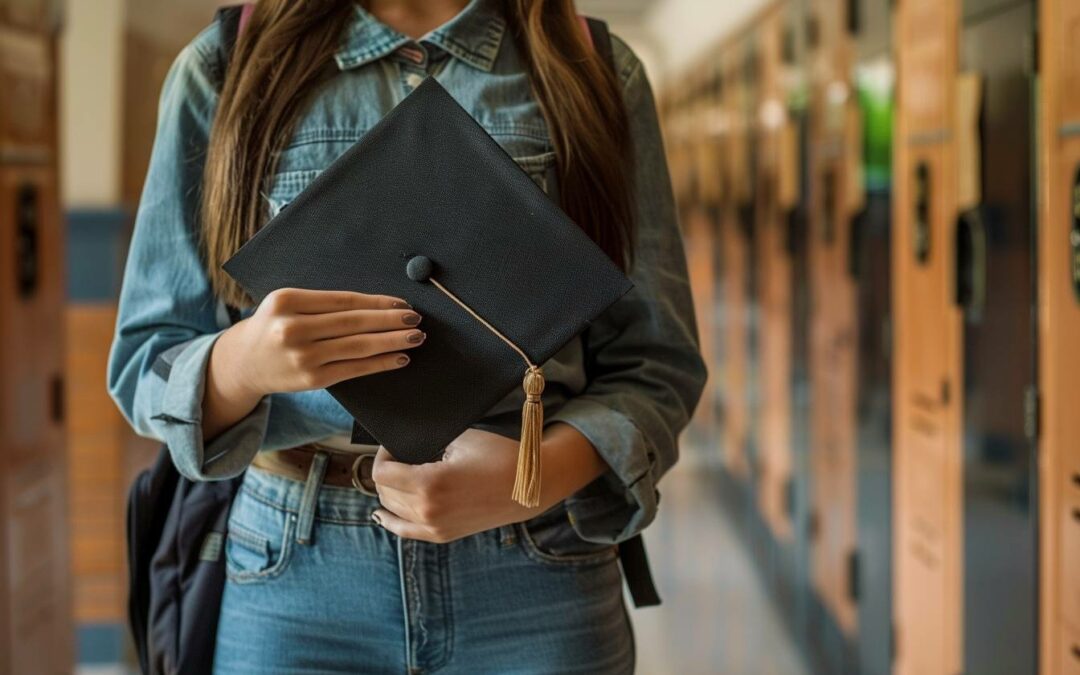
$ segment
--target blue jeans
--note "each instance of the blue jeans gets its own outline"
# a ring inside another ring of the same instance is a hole
[[[634,672],[634,642],[623,596],[615,547],[585,543],[574,534],[561,508],[531,521],[486,531],[448,544],[434,544],[399,538],[369,520],[379,501],[356,490],[323,485],[314,476],[305,484],[251,467],[231,509],[226,554],[228,573],[218,628],[214,672],[268,675],[310,673],[454,673],[542,674],[586,673],[596,675]]]

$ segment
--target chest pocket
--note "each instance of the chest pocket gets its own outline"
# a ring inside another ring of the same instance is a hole
[[[321,172],[321,170],[298,170],[277,173],[273,181],[271,191],[266,198],[268,205],[268,214],[270,218],[275,216],[288,205],[288,203],[307,187]]]
[[[527,173],[538,186],[545,191],[552,200],[558,202],[558,190],[556,170],[556,156],[553,151],[543,152],[543,153],[518,157],[514,157],[515,162]]]
[[[312,169],[280,172],[274,178],[271,189],[266,198],[269,218],[274,217],[282,210],[320,174],[322,170]],[[514,160],[530,178],[557,203],[558,199],[555,152],[549,151],[536,154],[514,157]]]

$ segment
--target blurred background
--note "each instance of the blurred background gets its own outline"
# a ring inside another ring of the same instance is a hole
[[[712,379],[683,442],[683,459],[662,484],[663,509],[646,537],[664,605],[633,612],[641,674],[798,673],[1073,675],[1080,673],[1080,88],[1080,0],[578,0],[579,12],[607,20],[642,58],[657,93],[697,305],[697,320]],[[0,674],[132,672],[127,634],[124,511],[127,487],[157,453],[157,443],[133,436],[106,393],[104,373],[128,239],[152,144],[159,87],[174,56],[214,16],[215,0],[0,0]]]

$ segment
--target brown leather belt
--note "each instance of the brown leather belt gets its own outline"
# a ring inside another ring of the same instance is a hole
[[[328,462],[323,484],[340,487],[355,488],[368,495],[377,496],[371,472],[375,456],[374,452],[347,452],[314,443],[285,450],[259,452],[250,464],[267,472],[301,482],[306,482],[315,454],[321,452],[328,454]]]

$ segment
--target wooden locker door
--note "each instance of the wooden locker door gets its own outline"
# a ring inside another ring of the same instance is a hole
[[[756,217],[759,235],[756,239],[760,319],[760,355],[761,407],[758,419],[761,456],[761,489],[759,493],[759,506],[775,538],[787,541],[792,535],[787,496],[791,477],[792,425],[792,265],[788,250],[786,212],[780,195],[784,136],[789,131],[781,68],[782,7],[778,6],[761,18],[758,33],[759,89],[761,97],[756,116],[759,137],[757,170]]]
[[[722,421],[725,462],[731,472],[742,479],[750,477],[750,459],[748,455],[750,414],[750,352],[749,337],[750,289],[747,281],[749,272],[750,244],[737,205],[749,197],[750,188],[747,173],[749,169],[749,155],[740,66],[742,62],[740,44],[736,43],[728,47],[723,56],[724,85],[722,99],[726,167],[724,173],[727,178],[719,222],[722,257],[724,323],[724,372],[726,380]]]
[[[1041,45],[1040,59],[1042,100],[1039,139],[1041,175],[1045,181],[1040,190],[1038,294],[1040,298],[1039,313],[1040,462],[1041,672],[1045,675],[1077,675],[1080,671],[1080,440],[1080,347],[1080,141],[1080,31],[1080,4],[1072,0],[1041,0],[1039,8]]]
[[[748,245],[734,212],[730,208],[724,210],[720,228],[724,283],[722,304],[724,308],[724,370],[726,385],[724,394],[723,437],[725,461],[730,471],[740,477],[748,476],[749,466],[746,454],[748,418],[748,329],[747,322],[748,306],[746,280]]]
[[[716,304],[714,296],[714,258],[713,253],[715,228],[707,210],[699,205],[691,209],[685,224],[686,248],[690,284],[692,289],[699,339],[709,372],[709,379],[703,392],[702,399],[695,413],[695,421],[709,434],[715,430],[713,415],[714,411],[712,379],[715,373],[714,352],[709,346],[713,344],[714,311]]]
[[[853,97],[850,84],[852,47],[842,3],[821,0],[811,5],[814,32],[811,57],[810,108],[811,132],[811,207],[810,212],[811,342],[810,367],[812,408],[811,423],[811,465],[814,503],[813,578],[825,604],[844,633],[851,638],[857,631],[857,611],[850,585],[850,561],[856,545],[855,443],[857,435],[857,289],[848,271],[850,231],[855,213],[850,146],[853,140],[848,128]]]
[[[895,329],[894,393],[894,613],[896,625],[896,672],[900,675],[954,675],[962,671],[961,494],[961,315],[952,302],[955,257],[952,225],[956,215],[956,174],[953,119],[953,94],[957,71],[958,3],[954,0],[904,0],[898,6],[896,33],[899,78],[894,164],[895,187],[893,245]]]
[[[0,673],[69,672],[72,662],[66,508],[65,454],[62,420],[62,316],[64,259],[59,227],[54,174],[51,168],[0,166],[0,267],[5,273],[0,285],[0,478],[0,620]]]

